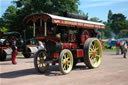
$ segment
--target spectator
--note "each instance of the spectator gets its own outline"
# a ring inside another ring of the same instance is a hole
[[[118,40],[116,43],[116,54],[119,55],[119,51],[120,43]]]
[[[9,40],[11,48],[12,48],[12,64],[17,64],[16,59],[16,55],[17,57],[18,52],[16,44],[16,41],[14,37],[11,37]]]
[[[122,57],[126,58],[127,52],[127,43],[125,42],[122,47],[124,56]]]
[[[124,41],[122,39],[120,43],[121,54],[123,54],[123,49]]]
[[[40,41],[38,41],[39,46],[38,47],[37,46],[38,50],[44,49],[44,46],[42,42]]]

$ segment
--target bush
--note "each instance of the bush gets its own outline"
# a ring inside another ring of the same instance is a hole
[[[103,43],[104,49],[108,49],[109,47],[110,46],[106,43]]]

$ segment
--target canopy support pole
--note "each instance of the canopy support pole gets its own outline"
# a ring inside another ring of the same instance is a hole
[[[46,20],[44,23],[44,33],[46,37],[47,35],[47,27],[46,29],[47,25]]]
[[[35,22],[33,22],[33,37],[35,37]]]
[[[40,19],[40,27],[42,27],[42,19]]]

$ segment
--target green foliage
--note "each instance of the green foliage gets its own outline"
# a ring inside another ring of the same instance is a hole
[[[126,18],[123,14],[119,13],[120,14],[113,14],[111,19],[112,21],[113,22],[118,21],[122,21],[126,20]]]
[[[111,34],[112,31],[109,23],[105,22],[104,22],[106,30],[105,28],[104,33],[104,34],[106,38],[111,38],[112,36],[112,32]]]
[[[118,13],[120,14],[113,14],[112,16],[112,20],[111,18],[112,22],[111,27],[113,32],[117,35],[119,35],[120,31],[120,30],[127,29],[128,29],[128,24],[126,20],[126,17],[122,14]]]
[[[91,17],[93,18],[90,18],[90,21],[99,22],[100,21],[99,18],[95,17]]]
[[[107,22],[104,22],[106,30],[105,28],[104,32],[105,38],[111,38],[112,36],[112,32],[111,27],[112,19],[111,21],[112,15],[113,15],[111,10],[109,10],[108,17],[108,18]]]
[[[77,13],[79,12],[78,8],[79,2],[79,0],[16,0],[12,2],[15,3],[17,7],[23,9],[22,11],[27,12],[29,12],[26,14],[36,13],[36,12],[40,13],[43,12],[47,13],[56,14],[63,15],[63,12],[70,12]]]
[[[3,19],[4,18],[0,18],[0,28],[4,27],[5,23]]]
[[[105,43],[103,43],[103,45],[104,49],[108,49],[109,47],[109,45]]]
[[[121,33],[121,30],[127,30],[128,28],[128,21],[127,21],[125,16],[124,15],[120,13],[116,14],[112,14],[112,11],[110,10],[109,9],[108,18],[107,22],[104,23],[106,27],[105,31],[104,31],[106,38],[111,38],[112,37],[112,33],[116,34],[116,38],[121,37],[118,35],[122,35],[120,36],[125,35]],[[126,32],[126,34],[125,37],[127,34]]]
[[[111,24],[112,22],[111,18],[112,20],[112,15],[113,15],[111,10],[109,10],[108,17],[108,21],[107,19],[108,24]]]
[[[2,26],[9,29],[7,30],[16,30],[17,29],[16,24],[18,23],[17,18],[17,14],[15,13],[19,10],[14,6],[12,5],[8,7],[5,12],[3,16],[2,17],[3,21],[1,21],[5,24]]]
[[[0,30],[1,32],[5,32],[9,31],[8,28],[2,27]]]
[[[105,32],[103,31],[101,31],[102,35],[101,33],[102,37],[102,39],[103,39],[107,38],[105,36]]]

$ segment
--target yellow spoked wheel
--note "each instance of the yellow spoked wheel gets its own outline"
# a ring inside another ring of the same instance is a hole
[[[73,63],[73,57],[71,51],[67,49],[65,49],[60,53],[59,62],[59,66],[60,70],[63,74],[67,74],[70,73],[71,69],[72,71]]]
[[[99,40],[95,38],[90,38],[85,42],[84,47],[84,61],[86,65],[90,68],[94,68],[99,67],[100,63],[101,65],[102,50],[101,45]]]
[[[34,59],[34,64],[35,68],[38,72],[43,73],[47,70],[49,66],[48,62],[46,62],[47,55],[46,51],[42,50],[40,50],[35,54]]]

